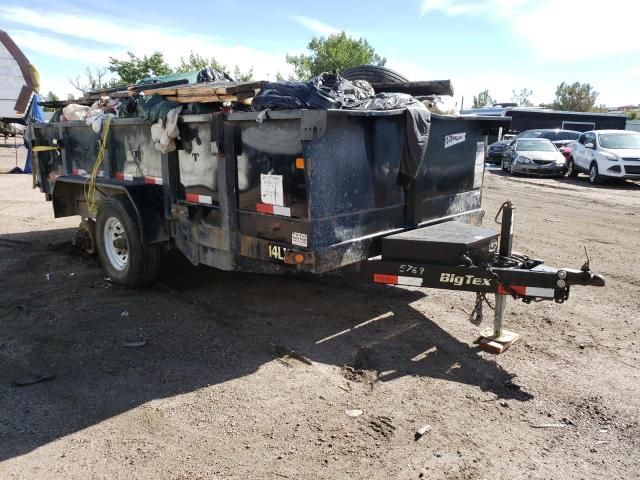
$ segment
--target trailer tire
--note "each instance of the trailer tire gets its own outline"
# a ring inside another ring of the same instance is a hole
[[[101,262],[108,275],[114,283],[130,288],[134,288],[146,285],[153,282],[159,273],[161,256],[161,246],[143,243],[135,211],[127,198],[120,195],[116,195],[101,202],[97,215],[96,226],[97,248]]]
[[[346,69],[339,74],[346,79],[351,81],[356,80],[365,80],[371,83],[405,83],[409,81],[407,78],[395,71],[385,67],[373,65],[362,65]]]

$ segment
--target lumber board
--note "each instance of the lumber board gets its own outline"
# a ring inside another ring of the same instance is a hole
[[[212,94],[208,95],[178,96],[166,96],[165,99],[179,103],[219,103],[228,101],[231,102],[237,101],[237,97],[230,95],[219,95]]]
[[[373,83],[371,84],[376,93],[386,92],[389,93],[406,93],[414,96],[431,95],[454,95],[454,90],[451,80],[433,80],[429,81],[406,82],[400,83]]]
[[[267,82],[262,81],[258,82],[214,82],[198,84],[191,84],[182,86],[162,88],[147,89],[139,90],[145,94],[157,94],[165,96],[202,95],[209,95],[213,94],[220,95],[233,95],[242,92],[250,92],[255,95],[256,89],[261,89]]]

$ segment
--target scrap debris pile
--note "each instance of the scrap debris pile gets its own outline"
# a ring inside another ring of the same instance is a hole
[[[424,91],[424,85],[431,82],[410,82],[394,85],[372,84],[365,80],[348,80],[335,73],[324,73],[305,82],[282,81],[276,82],[257,81],[235,82],[225,73],[207,67],[197,73],[197,83],[188,84],[186,79],[155,83],[139,83],[133,86],[108,89],[90,92],[82,98],[65,102],[40,102],[44,106],[59,108],[51,121],[85,121],[97,134],[101,131],[106,119],[115,117],[122,118],[142,118],[153,121],[151,132],[156,148],[164,153],[176,149],[175,140],[178,136],[177,124],[180,113],[205,113],[243,111],[261,111],[291,109],[330,109],[387,110],[400,108],[424,111],[427,116],[429,111],[442,114],[457,114],[456,110],[446,106],[446,97],[435,95],[416,97],[409,93]]]

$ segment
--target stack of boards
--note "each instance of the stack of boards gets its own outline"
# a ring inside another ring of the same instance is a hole
[[[192,84],[173,86],[161,88],[154,88],[150,86],[146,89],[139,90],[141,94],[148,95],[157,94],[163,96],[165,99],[179,103],[217,103],[228,102],[241,103],[249,106],[255,96],[267,82],[263,81],[257,81],[255,82],[215,82],[200,84]]]
[[[255,96],[267,82],[263,81],[235,82],[217,82],[190,84],[174,81],[160,84],[136,85],[125,88],[116,88],[93,91],[78,99],[65,101],[45,101],[39,102],[43,107],[61,108],[69,104],[91,105],[102,97],[107,96],[113,99],[121,99],[141,94],[148,96],[158,94],[169,100],[180,103],[216,103],[229,102],[250,105]]]

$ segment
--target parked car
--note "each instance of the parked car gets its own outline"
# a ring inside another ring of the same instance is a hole
[[[8,123],[0,121],[0,135],[4,135],[5,139],[9,136],[14,137],[17,135],[24,135],[24,126],[17,123]]]
[[[556,147],[560,147],[577,140],[581,133],[580,131],[557,129],[530,129],[532,130],[527,130],[518,134],[513,140],[516,140],[522,138],[541,138],[550,140]]]
[[[520,138],[512,143],[505,151],[502,163],[502,171],[508,171],[512,174],[530,174],[563,176],[566,171],[566,163],[563,156],[551,141],[545,138]]]
[[[582,134],[574,144],[567,165],[569,177],[575,177],[581,172],[587,173],[592,184],[599,183],[607,179],[640,179],[640,133],[626,130],[593,130]]]
[[[510,139],[503,140],[497,141],[489,145],[487,153],[486,161],[490,163],[501,163],[505,147],[512,142]]]
[[[573,145],[576,141],[571,141],[571,142],[558,148],[558,149],[563,155],[564,156],[566,161],[568,161]]]

